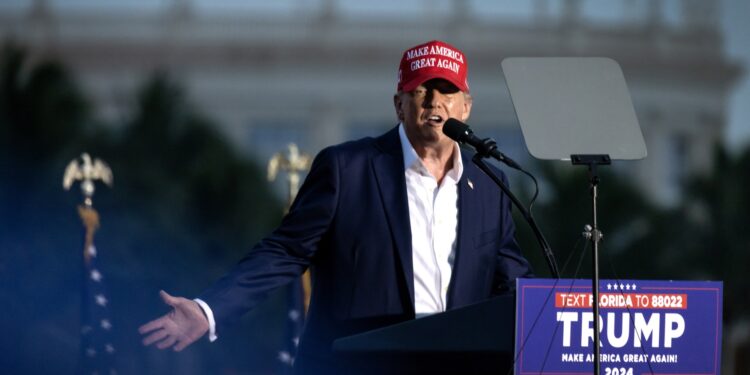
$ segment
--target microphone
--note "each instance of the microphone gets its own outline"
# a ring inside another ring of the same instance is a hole
[[[558,267],[551,249],[536,222],[530,212],[530,208],[536,198],[538,191],[538,185],[536,180],[533,175],[521,168],[516,162],[509,158],[497,149],[496,142],[490,138],[481,139],[475,136],[468,125],[460,121],[450,117],[443,126],[443,133],[450,138],[459,143],[469,145],[476,149],[477,153],[472,160],[483,172],[492,179],[511,200],[514,205],[518,207],[522,215],[529,224],[543,251],[546,260],[552,274],[555,278],[559,278],[559,274]],[[491,169],[481,159],[490,156],[504,163],[510,167],[518,170],[531,177],[537,187],[536,192],[532,199],[528,209],[524,207],[501,179],[497,177]]]
[[[443,126],[443,133],[450,138],[461,144],[467,144],[473,147],[481,156],[485,157],[490,156],[514,169],[522,170],[522,168],[514,161],[497,149],[496,142],[490,138],[481,139],[474,135],[474,134],[468,125],[460,121],[450,117]]]

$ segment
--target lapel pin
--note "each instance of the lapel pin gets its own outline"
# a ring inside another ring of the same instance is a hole
[[[474,189],[474,185],[472,181],[469,179],[467,179],[468,186],[473,190]]]

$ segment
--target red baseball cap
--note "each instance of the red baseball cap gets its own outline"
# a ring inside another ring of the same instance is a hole
[[[434,40],[405,50],[401,60],[398,75],[397,91],[409,92],[428,80],[436,78],[444,79],[452,83],[463,92],[469,92],[467,77],[468,66],[463,52],[449,44],[438,40]]]

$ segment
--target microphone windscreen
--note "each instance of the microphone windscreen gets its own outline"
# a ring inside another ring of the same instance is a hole
[[[450,138],[458,142],[464,142],[466,136],[470,131],[469,126],[462,122],[453,118],[449,118],[444,124],[442,129],[444,134]]]

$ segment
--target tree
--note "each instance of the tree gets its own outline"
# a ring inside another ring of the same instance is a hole
[[[281,217],[281,204],[271,193],[259,167],[243,159],[217,131],[218,126],[195,110],[177,85],[163,73],[155,74],[139,93],[131,115],[125,124],[109,124],[95,119],[82,92],[64,66],[50,59],[34,63],[19,46],[7,45],[0,55],[0,232],[0,298],[8,302],[0,326],[4,333],[0,343],[0,368],[11,373],[73,373],[78,352],[82,229],[74,207],[81,199],[77,191],[66,194],[59,188],[66,163],[86,151],[107,161],[114,171],[115,189],[98,188],[93,201],[101,216],[101,228],[95,239],[100,255],[100,265],[108,283],[121,373],[142,373],[144,366],[161,373],[254,372],[272,368],[275,360],[271,337],[280,336],[284,309],[279,302],[260,309],[234,331],[225,333],[220,344],[199,345],[179,357],[142,348],[136,329],[139,325],[164,311],[156,292],[162,288],[188,295],[195,295],[230,266]],[[37,361],[42,351],[46,361]]]
[[[728,323],[741,317],[748,318],[750,310],[750,281],[747,277],[745,266],[750,264],[750,234],[745,226],[750,220],[750,197],[746,188],[750,185],[750,149],[746,149],[733,158],[723,147],[718,146],[716,151],[713,173],[707,176],[696,177],[689,182],[687,204],[680,216],[693,239],[683,244],[679,255],[685,259],[684,266],[690,277],[725,281],[725,318]]]
[[[540,163],[535,166],[540,182],[540,202],[536,204],[533,213],[557,258],[562,277],[575,278],[591,277],[591,247],[582,237],[585,224],[592,224],[592,207],[589,176],[584,166],[556,165],[549,163]],[[653,274],[656,267],[642,264],[640,241],[656,229],[654,225],[660,212],[649,203],[636,187],[623,175],[614,173],[607,167],[599,167],[600,178],[598,208],[600,229],[604,234],[600,252],[600,274],[602,278],[639,277]],[[531,259],[538,276],[550,276],[538,245],[522,219],[518,217],[516,221],[519,231],[519,239],[526,256]],[[527,185],[522,191],[526,192],[530,190]]]

